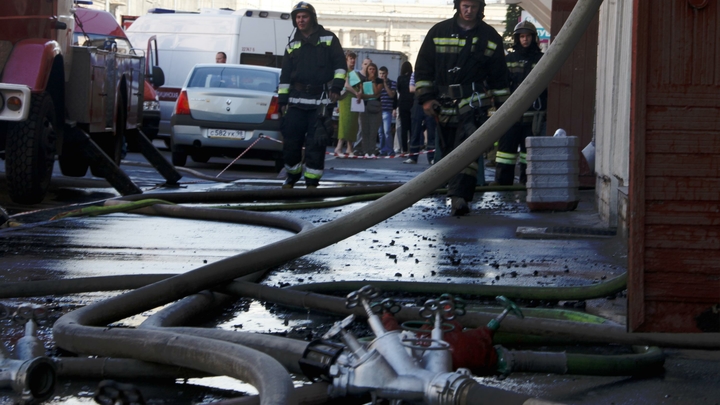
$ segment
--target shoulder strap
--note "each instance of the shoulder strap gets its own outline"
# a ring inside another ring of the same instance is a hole
[[[483,38],[482,33],[481,26],[479,25],[474,29],[472,31],[473,33],[467,36],[465,46],[461,50],[459,54],[456,66],[460,68],[458,71],[454,72],[454,79],[457,79],[457,75],[462,73],[465,68],[465,65],[469,60],[472,53],[471,51],[473,48],[478,49],[484,49],[486,46],[480,47],[478,45],[484,45],[488,40],[487,38]],[[475,36],[478,38],[478,42],[473,47],[472,41]],[[482,24],[481,20],[478,24]]]

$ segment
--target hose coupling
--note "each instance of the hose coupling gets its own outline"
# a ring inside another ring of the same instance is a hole
[[[23,403],[41,402],[51,397],[54,392],[56,380],[56,371],[54,363],[48,357],[39,357],[30,360],[0,359],[0,388],[8,387],[13,389],[16,393],[20,394]]]
[[[345,349],[344,345],[324,339],[316,339],[307,346],[298,364],[304,375],[312,381],[322,380],[329,381],[335,376],[330,374],[336,374],[336,370],[331,373],[333,366],[337,368],[336,362]]]
[[[452,405],[457,404],[460,393],[464,392],[467,386],[475,383],[471,376],[470,370],[460,368],[456,372],[439,374],[427,385],[427,389],[425,396],[428,405]]]

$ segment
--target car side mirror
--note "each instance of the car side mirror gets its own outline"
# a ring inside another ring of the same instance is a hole
[[[157,88],[163,86],[165,82],[165,79],[163,70],[158,66],[153,66],[152,68],[152,72],[150,80],[154,87]]]

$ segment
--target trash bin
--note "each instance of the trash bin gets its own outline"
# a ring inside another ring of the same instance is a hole
[[[579,165],[578,138],[574,136],[562,136],[548,137],[526,137],[527,159],[527,197],[526,202],[531,211],[571,211],[576,208],[579,201],[578,189],[579,185]]]

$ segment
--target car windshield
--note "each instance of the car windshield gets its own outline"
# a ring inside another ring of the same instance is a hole
[[[240,89],[273,92],[277,90],[279,79],[279,75],[277,72],[236,67],[213,66],[211,67],[201,67],[194,70],[188,83],[187,88],[235,88]]]

